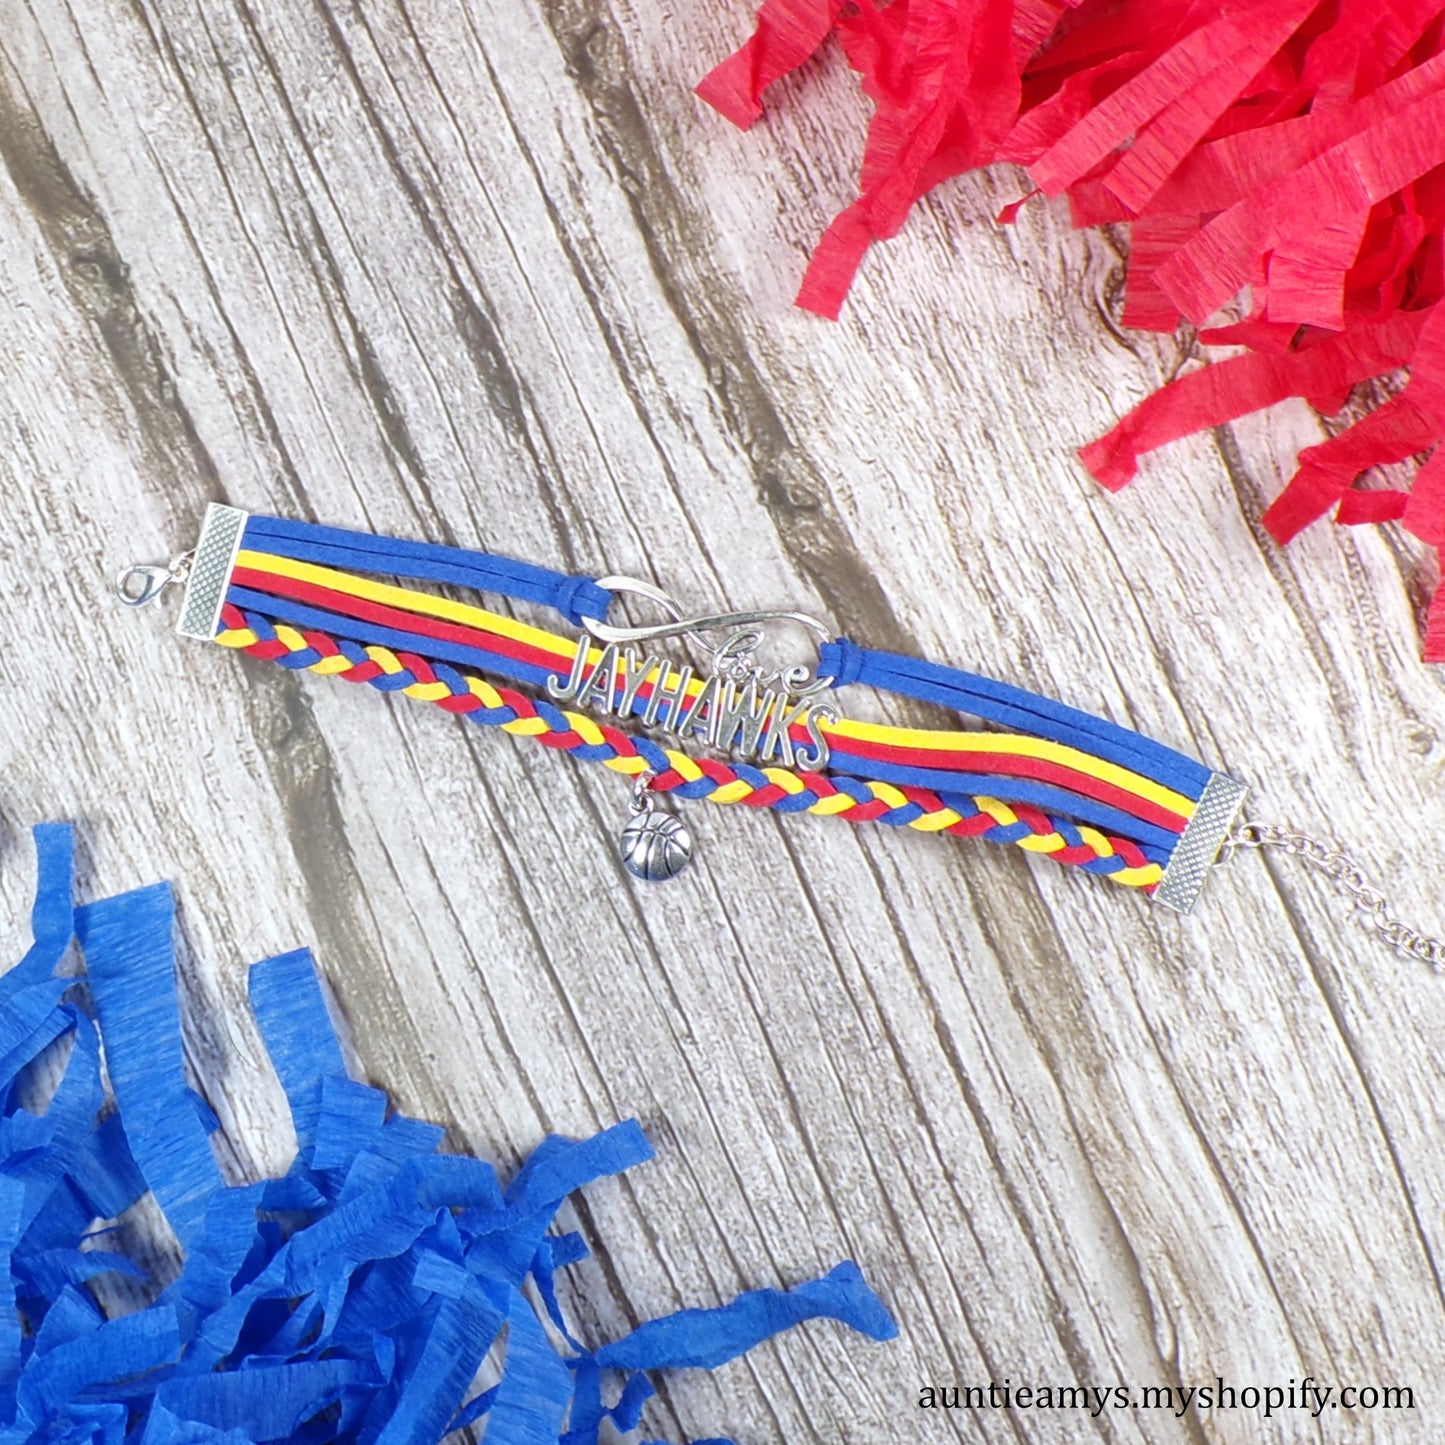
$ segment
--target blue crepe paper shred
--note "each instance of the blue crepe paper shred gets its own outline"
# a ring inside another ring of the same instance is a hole
[[[47,1441],[111,1445],[328,1445],[425,1445],[484,1419],[486,1445],[597,1445],[604,1426],[631,1433],[654,1389],[644,1370],[719,1365],[790,1325],[830,1317],[880,1341],[897,1335],[895,1323],[851,1261],[790,1290],[754,1290],[719,1308],[678,1311],[589,1353],[570,1334],[556,1296],[555,1274],[589,1253],[577,1233],[550,1234],[559,1205],[574,1191],[653,1157],[635,1119],[581,1141],[547,1137],[504,1188],[488,1161],[438,1153],[442,1129],[389,1112],[385,1094],[348,1079],[310,955],[304,949],[256,964],[248,979],[253,1010],[291,1108],[299,1148],[286,1176],[236,1188],[224,1185],[210,1143],[216,1117],[185,1081],[172,948],[173,898],[164,884],[75,908],[70,826],[50,823],[33,830],[39,865],[30,950],[0,980],[0,1279],[0,1445]],[[139,1263],[110,1247],[127,1236],[105,1226],[150,1190],[185,1253],[181,1273],[146,1304],[110,1319],[87,1286],[105,1274],[147,1278]],[[92,1011],[57,969],[76,939],[84,952]],[[44,1107],[34,1110],[36,1083],[67,1038],[71,1051]],[[472,1380],[493,1346],[501,1346],[501,1382],[469,1399]],[[117,1110],[107,1113],[101,1070],[102,1048]],[[540,1317],[521,1287],[531,1279],[543,1304]]]
[[[172,948],[174,905],[169,885],[160,884],[78,909],[75,917],[76,935],[83,947],[98,1022],[104,1034],[111,1083],[135,1160],[183,1247],[192,1245],[204,1218],[206,1201],[222,1186],[206,1128],[196,1110],[184,1071]]]

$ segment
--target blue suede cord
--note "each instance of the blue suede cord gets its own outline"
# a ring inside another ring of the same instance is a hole
[[[583,618],[604,618],[613,595],[589,577],[567,575],[546,568],[490,554],[429,543],[387,538],[326,526],[253,515],[247,519],[242,545],[264,552],[341,569],[458,585],[552,607],[580,627]]]
[[[1030,692],[965,671],[891,653],[862,648],[843,637],[822,646],[820,672],[834,677],[837,688],[856,682],[945,707],[1032,735],[1070,746],[1136,772],[1197,801],[1212,774],[1207,767],[1184,754],[1109,721]]]

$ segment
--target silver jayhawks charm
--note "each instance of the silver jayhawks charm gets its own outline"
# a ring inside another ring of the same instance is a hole
[[[657,810],[650,787],[653,774],[643,773],[635,782],[628,802],[632,817],[623,829],[619,841],[620,856],[626,869],[636,877],[649,881],[663,881],[674,877],[688,865],[693,852],[693,840],[685,824],[677,816]]]

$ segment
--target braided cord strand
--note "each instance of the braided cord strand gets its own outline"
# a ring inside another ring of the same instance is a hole
[[[634,738],[610,726],[408,652],[339,640],[323,632],[299,629],[226,604],[215,642],[294,670],[307,670],[429,703],[470,720],[603,765],[628,777],[653,772],[651,790],[714,802],[840,817],[855,823],[869,821],[1014,845],[1122,884],[1152,891],[1163,870],[1132,842],[1049,816],[1032,807],[981,796],[938,793],[876,781],[693,758],[644,738]]]

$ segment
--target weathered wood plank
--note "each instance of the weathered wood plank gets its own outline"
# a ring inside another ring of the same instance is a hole
[[[1437,1070],[1445,1033],[1440,986],[1381,951],[1299,870],[1242,858],[1189,920],[1004,851],[813,821],[691,810],[701,861],[662,892],[622,885],[608,850],[625,786],[433,714],[213,654],[109,603],[114,568],[173,549],[206,499],[485,547],[555,565],[647,575],[701,604],[810,606],[867,643],[948,658],[1102,711],[1259,783],[1257,810],[1341,833],[1414,915],[1445,925],[1436,890],[1445,695],[1417,658],[1418,555],[1392,537],[1318,529],[1282,554],[1264,540],[1258,516],[1317,422],[1295,408],[1169,449],[1125,495],[1102,496],[1072,452],[1180,363],[1176,343],[1117,333],[1118,250],[1039,206],[1002,232],[988,220],[1018,189],[1008,173],[949,186],[869,262],[838,326],[789,309],[807,246],[848,190],[862,113],[836,57],[786,86],[769,124],[737,136],[690,97],[689,84],[745,32],[746,16],[579,0],[542,4],[11,0],[0,35],[0,355],[4,378],[0,682],[5,938],[19,939],[28,879],[20,829],[41,816],[81,820],[89,891],[173,876],[181,886],[191,1058],[249,1173],[286,1161],[285,1112],[243,1003],[246,962],[312,941],[368,1075],[472,1149],[514,1159],[548,1129],[579,1133],[636,1112],[660,1144],[657,1164],[588,1194],[581,1217],[601,1256],[579,1270],[573,1300],[586,1335],[856,1256],[899,1314],[904,1339],[884,1350],[815,1326],[718,1374],[666,1383],[653,1431],[780,1441],[1434,1439],[1445,1353]],[[918,1414],[920,1384],[1017,1383],[1412,1383],[1419,1411],[1265,1423],[1243,1411],[1178,1422],[1163,1412]]]

